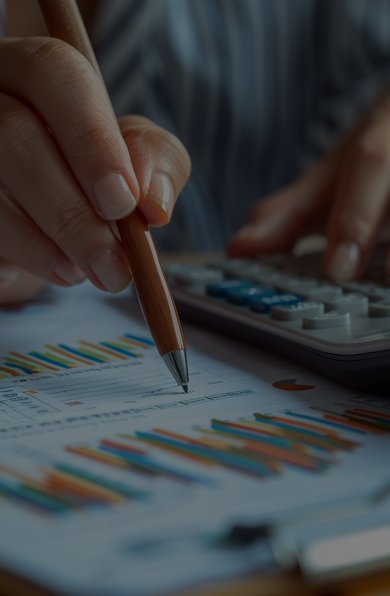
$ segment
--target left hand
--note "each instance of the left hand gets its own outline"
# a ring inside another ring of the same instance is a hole
[[[227,248],[232,256],[252,256],[263,253],[280,252],[290,250],[301,236],[309,233],[322,231],[326,234],[327,246],[324,258],[324,269],[327,276],[336,281],[346,281],[363,275],[371,254],[376,243],[390,241],[390,95],[377,102],[352,133],[342,140],[338,147],[291,184],[257,204],[251,212],[247,225],[238,232]],[[390,254],[386,270],[390,273]]]
[[[162,226],[169,222],[176,201],[189,175],[191,166],[189,156],[180,141],[170,133],[156,125],[146,118],[139,116],[125,116],[119,120],[119,126],[131,157],[134,170],[140,189],[138,208],[144,215],[150,226]],[[47,285],[47,281],[28,272],[15,264],[0,258],[0,305],[20,302],[30,299]],[[128,283],[131,278],[129,270]],[[64,283],[60,285],[72,285]]]

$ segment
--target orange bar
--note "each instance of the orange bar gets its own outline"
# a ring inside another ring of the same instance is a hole
[[[324,418],[327,419],[344,424],[351,427],[382,435],[386,433],[386,431],[377,427],[379,426],[373,422],[362,422],[353,420],[348,417],[339,416],[332,414],[324,414]]]
[[[10,352],[12,355],[23,360],[25,360],[32,363],[38,367],[43,369],[47,369],[58,372],[58,369],[51,365],[40,361],[26,355],[22,355],[16,352]]]
[[[47,486],[53,489],[61,490],[62,487],[66,492],[70,492],[72,494],[89,497],[108,503],[118,503],[123,501],[123,498],[105,488],[100,487],[85,480],[77,478],[63,472],[49,471],[47,477]]]
[[[56,346],[52,345],[47,345],[46,347],[51,350],[55,352],[60,354],[70,360],[75,360],[81,363],[91,365],[96,363],[86,360],[80,357],[67,352]]]
[[[109,454],[99,452],[87,447],[66,447],[65,450],[69,452],[74,454],[83,456],[98,462],[121,468],[128,468],[129,464],[119,457]]]
[[[9,369],[3,366],[0,366],[0,370],[12,376],[21,376],[21,373],[16,371],[13,369]]]
[[[374,410],[366,409],[354,408],[350,410],[346,410],[345,414],[346,413],[355,414],[359,414],[371,416],[385,419],[386,420],[390,420],[390,414],[389,414],[382,412],[375,412]]]
[[[128,360],[128,358],[123,355],[113,351],[105,347],[99,346],[87,341],[83,340],[79,340],[79,343],[95,350],[99,350],[102,352],[112,356],[113,357],[124,360]]]
[[[147,455],[146,451],[135,447],[111,440],[107,439],[103,439],[99,442],[103,445],[109,447],[117,448],[121,450],[142,455]],[[124,435],[122,435],[126,438],[133,438],[131,437],[127,437]]]

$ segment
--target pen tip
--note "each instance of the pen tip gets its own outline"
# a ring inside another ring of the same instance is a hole
[[[186,351],[183,349],[179,349],[167,353],[162,356],[167,366],[178,385],[182,386],[184,391],[188,393],[188,369],[186,355]]]

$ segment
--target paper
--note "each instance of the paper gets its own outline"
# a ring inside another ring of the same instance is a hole
[[[216,548],[213,538],[232,522],[287,518],[294,509],[366,493],[383,482],[389,469],[384,454],[389,448],[389,404],[382,398],[359,395],[255,349],[188,327],[190,384],[188,396],[175,385],[151,341],[134,302],[127,295],[108,297],[86,285],[66,291],[52,291],[32,305],[0,313],[0,565],[65,593],[116,594],[167,592],[187,585],[240,574],[272,562],[266,548],[244,551]]]

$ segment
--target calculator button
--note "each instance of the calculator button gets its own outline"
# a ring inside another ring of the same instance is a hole
[[[369,305],[368,313],[370,317],[390,317],[390,300],[385,300],[387,301],[374,302]]]
[[[172,263],[173,264],[168,264],[164,266],[164,270],[166,277],[170,282],[174,282],[177,274],[180,273],[186,272],[188,269],[188,264],[184,264]]]
[[[337,297],[342,295],[342,288],[338,286],[329,284],[321,284],[316,287],[304,290],[301,292],[305,297],[314,299],[325,300],[331,300]]]
[[[369,298],[370,302],[383,301],[385,301],[390,300],[390,288],[388,288],[378,287],[378,286],[366,292],[364,292],[367,297]]]
[[[226,294],[226,299],[230,302],[234,304],[241,305],[249,305],[253,299],[268,296],[273,296],[278,293],[273,289],[259,286],[251,286],[247,287],[234,288],[229,289]]]
[[[224,273],[226,277],[241,278],[250,279],[253,273],[256,273],[261,270],[268,271],[272,268],[265,267],[258,264],[252,261],[245,260],[241,259],[233,259],[231,260],[223,261],[213,264],[213,267],[218,269]]]
[[[221,298],[225,298],[229,291],[253,287],[253,283],[248,280],[225,280],[220,282],[208,284],[206,288],[206,293],[211,296]]]
[[[303,317],[303,329],[314,330],[327,329],[334,328],[345,327],[350,325],[350,316],[349,312],[345,313],[331,311],[325,313],[308,317]]]
[[[176,285],[198,291],[204,289],[208,284],[217,282],[223,280],[223,273],[220,271],[198,267],[187,267],[186,271],[177,272],[174,278]]]
[[[345,313],[349,312],[353,315],[366,315],[368,312],[368,298],[360,294],[354,293],[345,293],[340,296],[335,298],[331,300],[324,300],[326,309],[329,310],[336,311],[340,313]]]
[[[316,302],[305,301],[304,302],[300,302],[291,305],[275,306],[271,307],[271,317],[274,319],[286,321],[298,320],[303,318],[320,314],[324,313],[324,305],[320,303]]]
[[[296,304],[301,301],[301,297],[291,294],[283,293],[285,294],[278,294],[276,293],[272,296],[264,297],[260,298],[252,299],[250,303],[250,308],[256,312],[265,313],[269,313],[274,306],[283,306]]]
[[[286,277],[281,279],[274,285],[280,289],[281,289],[299,294],[309,290],[318,286],[319,281],[312,278],[285,276]]]

